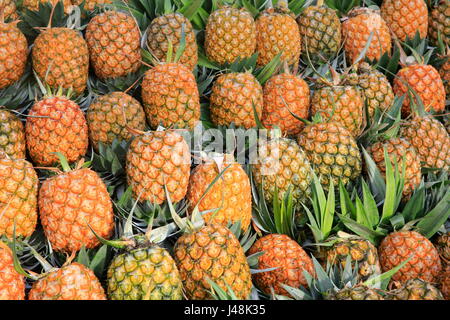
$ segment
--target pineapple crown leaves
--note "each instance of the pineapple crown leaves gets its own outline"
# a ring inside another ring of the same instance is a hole
[[[335,192],[333,180],[331,178],[327,197],[325,192],[316,174],[313,171],[313,181],[311,185],[312,193],[311,201],[313,209],[313,213],[306,205],[302,204],[307,215],[309,221],[308,225],[312,232],[315,240],[317,244],[325,242],[331,234],[333,227],[335,208]]]
[[[347,15],[349,11],[356,7],[358,7],[362,4],[360,0],[325,0],[326,5],[331,8],[335,10],[342,16],[343,16]]]
[[[130,0],[126,2],[122,0],[117,0],[113,2],[113,6],[118,10],[130,13],[136,20],[141,31],[143,31],[147,29],[152,20],[159,16],[176,12],[183,14],[194,26],[198,30],[204,29],[204,16],[208,14],[202,7],[205,1],[206,0],[177,0],[173,1],[167,0]]]
[[[37,37],[40,31],[50,28],[61,27],[80,30],[88,22],[83,18],[83,11],[77,6],[73,6],[71,11],[68,15],[64,11],[63,1],[62,0],[53,5],[49,2],[39,2],[39,9],[36,11],[23,8],[20,13],[21,15],[21,21],[18,26],[31,42]]]
[[[369,120],[367,125],[359,137],[358,140],[363,146],[367,146],[372,144],[377,141],[388,140],[397,136],[399,132],[401,121],[401,110],[403,102],[405,98],[404,96],[400,97],[396,96],[394,99],[394,102],[390,108],[384,111],[378,110],[380,109],[375,109],[373,117],[366,115]],[[367,107],[366,112],[368,113]]]
[[[270,204],[267,203],[265,199],[263,189],[264,179],[258,189],[258,201],[255,201],[254,210],[254,217],[253,221],[258,228],[268,233],[273,233],[284,234],[295,240],[299,234],[295,224],[295,213],[296,209],[294,205],[292,189],[290,188],[280,197],[278,186],[275,185],[271,207],[269,208]]]
[[[240,300],[236,295],[231,287],[226,283],[225,282],[226,287],[226,291],[216,283],[213,281],[208,277],[205,278],[210,286],[211,295],[214,300]]]
[[[341,214],[338,214],[341,222],[351,231],[375,244],[386,235],[387,231],[384,226],[394,215],[397,211],[401,201],[404,182],[405,162],[404,156],[402,162],[403,170],[401,175],[398,166],[399,162],[395,161],[395,166],[393,167],[386,149],[384,150],[384,154],[386,170],[386,183],[375,163],[364,148],[363,152],[368,170],[369,185],[361,178],[362,194],[362,199],[356,194],[354,202],[352,201],[348,192],[341,184],[340,189],[340,194]],[[382,213],[380,217],[379,210],[382,205]]]
[[[106,262],[108,254],[108,249],[107,245],[102,245],[99,249],[95,250],[86,250],[85,246],[82,247],[78,253],[77,257],[76,257],[75,261],[81,264],[94,271],[95,275],[100,278],[104,271],[106,266]]]

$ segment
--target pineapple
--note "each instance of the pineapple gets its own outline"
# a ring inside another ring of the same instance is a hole
[[[311,105],[311,115],[319,114],[324,118],[334,122],[339,122],[356,138],[361,133],[363,125],[363,117],[364,101],[361,91],[358,87],[350,85],[343,85],[327,83],[323,87],[316,90],[313,95]]]
[[[433,285],[420,279],[410,279],[401,287],[395,290],[391,291],[388,295],[388,299],[393,300],[444,300],[441,292]]]
[[[446,269],[442,272],[440,282],[440,288],[441,292],[446,300],[450,300],[450,265],[447,265]]]
[[[0,159],[5,155],[10,158],[15,159],[25,159],[26,155],[25,133],[23,124],[20,120],[15,114],[0,106]]]
[[[288,135],[296,135],[303,129],[304,124],[293,116],[290,112],[301,118],[308,118],[309,114],[310,98],[310,91],[307,83],[299,77],[286,72],[279,74],[271,77],[265,84],[263,90],[263,99],[264,103],[263,107],[261,120],[263,125],[267,128],[274,126],[278,126],[282,132]]]
[[[23,276],[16,271],[14,267],[13,259],[13,255],[10,248],[3,242],[0,241],[0,300],[25,300],[25,284]]]
[[[226,6],[213,12],[208,18],[205,33],[205,41],[204,45],[206,54],[209,60],[221,64],[232,63],[238,58],[242,59],[252,56],[256,48],[256,26],[253,18],[249,12],[244,9],[239,9]]]
[[[28,161],[21,159],[0,159],[0,236],[5,235],[10,238],[13,236],[14,226],[15,224],[15,231],[17,236],[27,237],[31,235],[35,229],[37,221],[37,208],[38,178],[36,173],[32,166]]]
[[[275,138],[266,143],[260,144],[258,149],[259,155],[257,162],[252,166],[254,180],[258,187],[262,187],[264,198],[268,203],[272,203],[276,191],[281,202],[288,190],[292,193],[293,201],[296,206],[301,207],[301,203],[306,203],[311,193],[310,185],[312,180],[312,169],[305,153],[294,140],[286,138]]]
[[[172,201],[177,202],[182,200],[186,194],[189,180],[191,160],[190,153],[188,145],[180,134],[173,130],[168,130],[164,131],[152,131],[144,133],[136,137],[132,142],[129,147],[126,158],[127,183],[131,186],[134,198],[142,201],[146,200],[158,204],[162,204],[166,199],[165,187],[166,186]]]
[[[96,173],[88,168],[81,168],[79,164],[73,171],[62,161],[64,171],[45,180],[40,187],[38,200],[40,219],[46,236],[55,251],[70,253],[80,250],[83,246],[87,248],[96,248],[100,243],[91,231],[91,227],[99,236],[107,238],[111,236],[114,226],[114,216],[111,199],[104,183]]]
[[[410,98],[408,93],[411,88],[420,98],[427,112],[432,109],[436,112],[442,112],[445,108],[445,101],[446,97],[444,85],[438,71],[433,66],[420,63],[405,66],[405,67],[399,70],[394,80],[393,90],[397,96],[401,96],[405,95],[402,108],[402,113],[405,117],[411,113],[411,105]]]
[[[286,296],[287,292],[282,286],[282,284],[294,287],[302,286],[307,287],[306,279],[303,273],[305,271],[312,275],[314,271],[313,262],[309,256],[298,243],[287,236],[283,234],[269,234],[256,241],[250,249],[248,253],[250,255],[260,252],[264,253],[258,257],[258,269],[278,268],[274,270],[253,274],[254,280],[256,285],[267,294],[271,294],[272,288],[276,294],[282,294]]]
[[[88,11],[93,11],[96,7],[100,7],[106,5],[104,4],[108,4],[112,3],[112,0],[72,0],[72,3],[79,6],[80,5],[84,2],[84,9]]]
[[[179,13],[168,13],[154,19],[148,27],[147,46],[151,54],[158,60],[162,62],[166,61],[166,57],[169,49],[169,42],[173,47],[173,51],[178,52],[180,44],[184,32],[185,47],[179,61],[191,70],[193,70],[196,66],[198,58],[198,48],[194,31],[190,21],[186,17]]]
[[[40,277],[33,285],[28,296],[29,300],[107,300],[103,289],[99,281],[91,270],[79,263],[74,262],[72,263],[67,263],[60,268],[55,268]]]
[[[325,62],[336,55],[340,48],[341,44],[341,24],[336,11],[325,6],[320,5],[318,1],[318,6],[310,6],[305,9],[297,19],[302,39],[302,48],[301,50],[305,60],[320,61]]]
[[[133,17],[122,12],[110,11],[106,11],[94,17],[89,23],[86,29],[86,39],[89,50],[90,60],[96,74],[100,79],[122,77],[137,71],[141,65],[140,33],[138,25]]]
[[[0,60],[0,90],[14,83],[20,79],[24,73],[27,62],[28,50],[28,46],[27,41],[24,35],[17,26],[18,21],[7,23],[3,22],[3,19],[0,15],[0,53],[1,51]]]
[[[17,16],[16,0],[0,0],[0,15],[3,14],[4,19],[9,19],[7,18],[16,19],[18,15]]]
[[[427,6],[424,0],[384,0],[381,6],[381,15],[391,30],[392,34],[396,36],[399,40],[404,41],[408,38],[412,39],[418,31],[421,38],[425,38],[427,36],[428,26],[428,11]]]
[[[22,5],[29,10],[36,11],[40,10],[39,9],[39,5],[41,4],[48,3],[52,5],[56,5],[57,3],[61,1],[63,2],[64,10],[65,13],[68,14],[70,13],[72,9],[72,5],[71,0],[23,0]]]
[[[394,93],[391,84],[385,75],[369,65],[369,64],[363,62],[358,65],[358,72],[357,83],[360,88],[368,108],[368,112],[371,117],[374,115],[376,109],[378,109],[382,112],[386,111],[393,105],[394,99]]]
[[[450,2],[447,0],[440,0],[435,8],[433,8],[429,16],[429,28],[428,32],[430,40],[434,45],[438,45],[438,36],[440,36],[442,40],[445,45],[450,46]]]
[[[298,66],[301,49],[301,36],[298,24],[295,19],[295,15],[289,10],[284,2],[273,8],[269,8],[263,11],[256,20],[256,48],[258,55],[257,64],[261,66],[267,65],[275,56],[281,53],[281,60],[295,67]]]
[[[374,289],[368,287],[364,285],[355,285],[357,286],[342,289],[336,292],[326,295],[326,300],[384,300],[383,296]]]
[[[307,125],[303,131],[297,137],[298,143],[305,151],[310,162],[322,185],[327,188],[332,178],[334,185],[338,185],[339,179],[344,185],[354,180],[360,176],[362,167],[361,156],[357,143],[351,133],[343,126],[339,123],[335,122],[330,122],[326,123],[314,123]]]
[[[437,238],[436,243],[435,245],[439,252],[441,259],[444,264],[450,265],[450,233],[448,230],[447,232],[442,234]]]
[[[123,250],[113,258],[107,272],[107,291],[109,300],[181,300],[183,296],[182,293],[182,285],[180,275],[174,260],[166,250],[154,244],[150,243],[147,237],[142,235],[137,235],[130,239],[126,239],[120,246]]]
[[[446,97],[450,97],[450,54],[446,56],[448,60],[439,68],[439,73],[444,84],[446,93]]]
[[[397,231],[390,234],[383,239],[378,249],[379,253],[382,270],[387,271],[402,263],[405,259],[412,258],[399,271],[392,276],[392,281],[397,281],[404,284],[409,280],[418,278],[427,282],[435,282],[442,268],[438,251],[428,239],[415,231]]]
[[[62,88],[67,89],[71,89],[77,94],[83,93],[87,85],[89,64],[89,54],[88,47],[80,32],[67,28],[45,28],[35,40],[32,52],[32,62],[34,70],[39,78],[49,86],[54,89]]]
[[[229,154],[223,155],[213,155],[209,158],[204,159],[204,163],[200,164],[193,170],[191,174],[186,198],[189,202],[189,210],[192,213],[197,205],[199,212],[206,212],[202,216],[207,223],[216,223],[225,225],[229,222],[234,223],[240,221],[243,230],[247,230],[250,224],[252,216],[252,200],[250,180],[241,165],[235,161],[233,155]],[[220,177],[213,185],[206,195],[204,195],[205,191],[217,176],[223,172]]]
[[[331,264],[338,264],[343,268],[345,268],[348,256],[351,256],[351,261],[353,268],[357,263],[358,267],[358,277],[361,281],[365,281],[373,276],[381,273],[381,268],[376,247],[367,240],[355,237],[349,237],[347,238],[339,238],[326,252],[327,261]],[[358,289],[354,292],[358,292],[363,289]]]
[[[43,98],[35,103],[29,113],[25,127],[27,148],[30,156],[35,164],[42,166],[49,166],[54,164],[58,161],[58,157],[53,153],[60,152],[67,158],[69,162],[73,162],[85,155],[88,145],[88,127],[83,113],[79,106],[74,102],[63,96],[56,95]]]
[[[213,85],[210,100],[210,107],[212,122],[217,125],[230,126],[232,122],[239,127],[243,127],[247,129],[256,126],[254,112],[254,108],[260,118],[263,106],[263,93],[262,88],[259,82],[250,72],[240,73],[234,72],[220,75]]]
[[[215,223],[205,225],[196,230],[189,230],[178,239],[174,247],[174,255],[183,283],[184,290],[188,299],[197,300],[211,299],[210,285],[207,280],[210,279],[227,292],[229,287],[234,293],[238,299],[248,299],[252,289],[252,285],[250,269],[243,250],[238,240],[230,230],[224,226]]]
[[[147,119],[151,127],[156,130],[159,125],[166,127],[186,128],[193,129],[200,119],[200,99],[197,84],[194,75],[188,67],[180,63],[171,62],[157,65],[146,72],[142,84],[142,98]]]
[[[365,55],[370,60],[379,59],[385,53],[390,54],[391,48],[391,38],[388,26],[381,16],[378,10],[366,8],[358,7],[351,10],[348,15],[348,19],[343,22],[342,27],[342,33],[345,40],[344,49],[348,57],[353,64],[365,47],[372,32],[373,36]]]
[[[393,167],[395,166],[395,161],[397,162],[399,171],[401,174],[403,165],[403,156],[405,160],[405,170],[403,195],[406,199],[410,198],[413,192],[419,185],[421,181],[421,167],[420,158],[415,149],[406,139],[400,138],[392,138],[383,142],[378,142],[370,146],[368,150],[377,166],[384,176],[386,171],[385,165],[384,152],[386,150]]]
[[[145,114],[143,108],[139,102],[129,95],[123,92],[113,92],[99,97],[90,105],[86,115],[87,121],[89,128],[89,132],[90,140],[97,151],[99,142],[110,145],[115,139],[128,141],[133,137],[127,127],[139,130],[144,130],[146,125]]]
[[[421,160],[426,167],[438,168],[442,169],[449,170],[450,166],[450,137],[443,124],[431,116],[417,116],[412,119],[402,124],[400,131],[400,135],[409,141],[416,150]]]

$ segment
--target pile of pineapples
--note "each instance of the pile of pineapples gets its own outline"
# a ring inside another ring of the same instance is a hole
[[[223,299],[450,300],[450,115],[450,2],[446,0],[337,0],[317,1],[295,0],[127,0],[0,0],[0,299],[135,299]],[[238,131],[254,132],[257,139],[217,152],[211,152],[211,139],[204,136],[192,143],[185,134],[210,129],[226,134],[223,141],[237,140]],[[249,157],[252,150],[257,152],[256,159]]]

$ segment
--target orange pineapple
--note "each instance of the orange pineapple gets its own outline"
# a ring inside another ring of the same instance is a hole
[[[412,38],[419,32],[421,38],[425,38],[427,36],[428,26],[428,11],[427,6],[424,0],[384,0],[381,6],[381,15],[391,30],[391,31],[400,41],[405,41],[407,37]]]
[[[372,32],[373,36],[369,47],[365,56],[371,60],[376,59],[378,60],[384,53],[390,53],[391,49],[391,38],[388,26],[381,16],[378,10],[358,7],[350,10],[348,19],[342,23],[342,32],[345,43],[344,47],[345,51],[351,62],[355,61],[365,47]]]
[[[23,276],[18,273],[14,268],[13,257],[11,249],[4,243],[0,241],[0,300],[25,300],[25,284]]]
[[[307,83],[299,77],[288,73],[282,73],[272,77],[264,84],[263,95],[264,104],[261,118],[263,125],[267,128],[274,126],[278,126],[283,133],[290,135],[298,134],[303,128],[304,124],[293,116],[291,112],[301,118],[307,119],[309,115],[310,91]]]
[[[235,223],[240,220],[242,229],[246,230],[250,224],[252,213],[252,201],[250,181],[246,173],[239,163],[235,162],[233,155],[229,154],[223,155],[215,155],[210,158],[206,158],[204,163],[197,166],[191,174],[187,194],[191,212],[197,204],[200,212],[213,211],[202,215],[206,222],[217,223],[225,225],[229,222]],[[209,191],[199,203],[199,201],[208,187],[222,170],[226,170],[221,177],[217,180]]]
[[[300,286],[307,287],[307,283],[303,272],[306,271],[312,275],[314,274],[313,263],[309,256],[298,243],[291,239],[287,236],[282,234],[269,234],[256,241],[250,249],[248,253],[250,255],[260,252],[264,252],[258,259],[258,269],[278,268],[271,271],[254,274],[253,278],[257,286],[263,290],[267,294],[271,294],[272,287],[276,294],[287,294],[286,290],[280,285],[284,284],[293,287],[298,287]]]
[[[40,189],[38,198],[40,218],[46,236],[55,251],[71,253],[80,250],[84,245],[87,249],[97,247],[100,243],[90,228],[103,238],[109,238],[112,234],[114,226],[114,216],[111,199],[104,183],[96,173],[88,168],[80,168],[80,166],[73,170],[63,165],[65,172],[60,172],[44,181]]]
[[[232,122],[239,127],[250,128],[256,126],[254,114],[254,107],[260,118],[263,105],[263,93],[261,85],[255,77],[249,72],[244,73],[230,73],[220,75],[213,85],[210,100],[210,108],[212,121],[217,125],[226,126],[230,126]]]
[[[173,130],[167,130],[165,131],[150,131],[135,137],[130,146],[127,153],[126,164],[127,180],[132,189],[134,198],[143,201],[148,201],[159,204],[163,203],[166,199],[165,186],[173,202],[181,201],[186,195],[189,180],[191,160],[190,153],[188,145],[180,134]]]
[[[41,166],[47,166],[52,165],[58,161],[58,157],[53,153],[60,152],[67,158],[69,162],[73,162],[85,155],[88,145],[88,128],[84,114],[78,105],[67,98],[60,96],[50,96],[36,102],[33,106],[29,113],[25,127],[26,131],[27,149],[34,163]]]
[[[180,63],[162,63],[152,68],[146,72],[142,84],[142,98],[147,119],[151,127],[156,130],[159,125],[166,127],[188,128],[193,129],[200,119],[200,104],[198,88],[194,75],[188,67]]]
[[[35,229],[37,221],[37,204],[38,178],[36,173],[32,166],[28,161],[21,159],[6,159],[0,159],[0,236],[5,235],[10,238],[13,236],[14,224],[16,229],[16,235],[26,237],[31,235]]]

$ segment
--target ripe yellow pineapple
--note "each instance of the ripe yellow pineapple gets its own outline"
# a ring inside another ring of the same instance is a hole
[[[256,46],[256,26],[253,18],[249,12],[244,9],[239,9],[225,6],[213,12],[208,18],[205,33],[205,51],[208,58],[212,61],[220,64],[231,63],[238,58],[245,58],[249,57],[255,52]]]
[[[114,241],[114,246],[122,249],[112,260],[107,272],[107,292],[109,300],[181,300],[183,296],[181,278],[174,260],[167,250],[149,241],[147,235],[137,234],[123,239]]]
[[[200,212],[213,211],[202,215],[203,219],[208,223],[219,223],[225,225],[229,222],[235,223],[240,220],[242,229],[245,230],[249,227],[252,216],[252,200],[250,180],[240,164],[235,161],[233,155],[229,154],[223,155],[213,155],[209,158],[204,159],[205,162],[197,166],[192,172],[190,178],[187,195],[191,212],[197,204]],[[213,181],[224,170],[223,174],[214,184],[204,197],[205,191]]]
[[[271,77],[265,84],[263,90],[263,97],[264,103],[261,121],[266,128],[270,128],[277,125],[283,133],[290,135],[298,134],[303,128],[304,124],[293,116],[291,112],[297,116],[305,119],[309,117],[310,95],[310,91],[307,83],[299,77],[285,72]]]
[[[377,166],[384,176],[386,169],[385,165],[384,150],[386,150],[393,166],[395,165],[394,160],[397,161],[399,172],[402,172],[403,156],[405,160],[405,178],[403,191],[403,195],[406,199],[410,197],[415,189],[418,187],[421,181],[421,169],[420,158],[415,149],[410,143],[409,141],[403,138],[392,138],[383,142],[378,142],[370,146],[368,150]]]
[[[17,272],[14,267],[12,251],[5,243],[0,241],[0,300],[25,300],[25,286],[24,277]]]
[[[256,21],[256,49],[258,53],[257,65],[267,65],[277,54],[282,53],[281,58],[282,60],[295,67],[298,65],[301,51],[301,36],[298,24],[295,19],[295,15],[291,12],[283,2],[277,7],[264,10],[259,16]]]
[[[165,131],[150,131],[142,134],[134,138],[128,150],[126,161],[127,182],[131,186],[134,198],[143,201],[148,201],[159,204],[163,203],[166,199],[165,186],[166,186],[172,201],[177,202],[183,199],[186,194],[189,180],[191,160],[189,148],[183,137],[174,130],[167,130]]]
[[[351,132],[354,137],[358,137],[363,127],[363,115],[364,101],[361,91],[357,86],[347,85],[335,85],[330,83],[314,92],[311,103],[311,114],[314,115],[318,113],[325,119],[340,123]]]
[[[394,101],[394,93],[391,84],[385,75],[369,65],[369,64],[363,62],[359,64],[358,69],[357,83],[361,89],[364,98],[368,108],[369,115],[373,116],[376,109],[378,109],[383,112],[389,109],[392,105]]]
[[[354,138],[348,130],[338,122],[329,122],[327,123],[314,123],[306,126],[304,130],[297,137],[299,145],[306,153],[308,158],[322,185],[327,188],[330,182],[330,178],[333,179],[334,185],[338,185],[340,179],[344,185],[360,176],[362,167],[361,156],[358,146]]]
[[[80,32],[67,28],[45,28],[35,40],[32,52],[32,62],[34,70],[40,79],[54,89],[61,87],[65,89],[71,89],[77,94],[81,94],[85,89],[87,84],[89,64],[89,53],[87,45]]]
[[[37,194],[39,181],[36,173],[32,166],[28,161],[21,159],[0,159],[0,236],[5,235],[10,238],[12,238],[15,224],[16,235],[24,237],[30,236],[34,232],[37,221]]]
[[[188,299],[197,300],[211,299],[211,287],[207,280],[209,279],[217,284],[225,291],[232,290],[238,299],[248,299],[251,293],[252,285],[250,269],[244,252],[238,240],[232,232],[224,226],[217,224],[207,224],[199,229],[189,230],[178,239],[174,247],[174,258],[180,272],[184,290]]]
[[[140,33],[137,23],[133,17],[122,12],[112,11],[106,11],[94,17],[89,23],[86,29],[86,39],[90,55],[90,60],[96,74],[100,78],[115,78],[125,76],[130,73],[135,72],[140,68],[141,64]]]
[[[374,289],[368,287],[362,284],[360,284],[353,287],[347,287],[335,292],[326,295],[326,300],[384,300],[382,295]]]
[[[378,10],[358,7],[351,10],[348,15],[348,19],[343,22],[342,27],[342,32],[345,42],[344,49],[351,62],[353,63],[364,49],[372,32],[373,36],[370,45],[366,52],[365,56],[371,60],[376,59],[378,60],[384,53],[390,53],[391,49],[391,38],[388,26],[381,16]]]
[[[358,273],[360,281],[364,281],[375,275],[379,275],[381,272],[381,268],[377,250],[377,248],[367,240],[355,238],[339,238],[326,252],[327,261],[332,264],[339,263],[344,269],[349,254],[351,258],[352,267],[355,267],[356,263],[358,266]]]
[[[0,90],[12,84],[21,78],[24,73],[27,61],[28,51],[28,46],[26,38],[17,26],[18,21],[10,23],[4,23],[0,15],[0,51],[2,52],[0,56]]]
[[[139,130],[144,130],[146,125],[145,114],[141,104],[135,99],[129,95],[123,92],[112,92],[98,98],[90,105],[86,115],[87,121],[89,128],[89,133],[90,139],[95,149],[98,149],[99,142],[106,144],[111,144],[115,139],[129,141],[133,136],[127,127]]]
[[[5,155],[10,158],[17,159],[25,159],[26,155],[25,133],[23,124],[19,118],[15,114],[0,106],[0,158],[3,158]]]
[[[417,116],[412,119],[403,123],[400,130],[401,136],[408,140],[416,150],[425,167],[437,168],[449,170],[450,166],[450,137],[443,124],[433,117],[431,116]]]
[[[108,4],[112,3],[112,0],[72,0],[72,3],[75,5],[81,5],[84,1],[84,9],[91,11],[95,9],[95,7],[100,7],[106,4]]]
[[[260,144],[258,150],[258,161],[252,167],[254,180],[258,187],[263,187],[263,192],[265,200],[270,204],[273,200],[276,189],[277,189],[279,201],[283,199],[287,191],[290,190],[293,200],[295,206],[301,207],[301,203],[306,203],[311,193],[310,186],[312,179],[312,169],[305,153],[294,140],[286,138],[276,138],[264,143]]]
[[[179,13],[168,13],[154,19],[148,27],[147,45],[150,53],[160,62],[165,62],[169,47],[169,42],[173,47],[173,52],[177,52],[179,48],[183,33],[184,33],[185,48],[180,58],[179,62],[187,66],[192,71],[196,66],[198,58],[198,48],[194,31],[191,22],[186,17]]]
[[[25,127],[27,148],[30,156],[35,164],[42,166],[49,166],[54,164],[58,161],[58,157],[53,153],[60,152],[67,158],[69,162],[73,162],[85,155],[88,145],[88,128],[84,114],[78,105],[74,102],[62,96],[50,96],[36,102],[33,106],[29,113]]]
[[[16,19],[17,17],[17,15],[16,0],[1,0],[0,3],[0,14],[3,13],[4,20],[5,19],[9,19],[7,18]]]
[[[436,281],[442,268],[440,258],[437,250],[429,240],[417,232],[413,231],[398,231],[390,234],[383,239],[378,249],[381,265],[383,272],[390,270],[409,258],[411,258],[399,271],[392,276],[392,281],[397,281],[405,284],[408,280],[417,278],[432,283]]]
[[[88,248],[96,248],[100,243],[90,228],[103,238],[109,238],[112,234],[114,227],[114,216],[111,199],[104,183],[97,173],[88,168],[77,168],[73,170],[63,165],[64,172],[60,172],[44,181],[41,186],[38,199],[40,219],[46,236],[55,251],[70,253],[78,251],[84,246]]]
[[[250,255],[260,252],[264,253],[258,257],[258,269],[278,268],[274,270],[254,274],[253,277],[256,285],[267,294],[271,294],[271,288],[277,294],[287,295],[286,290],[280,285],[284,284],[296,288],[300,286],[307,287],[308,285],[304,275],[304,271],[308,272],[310,275],[314,275],[314,271],[312,259],[309,256],[298,243],[287,236],[283,234],[269,234],[256,241],[250,249],[248,253]]]
[[[210,100],[211,119],[216,125],[229,126],[233,123],[237,126],[247,128],[255,127],[256,123],[254,115],[254,108],[260,118],[263,106],[263,93],[261,85],[255,77],[249,72],[244,73],[229,73],[220,75],[213,85]]]
[[[55,268],[43,275],[35,282],[33,284],[28,296],[29,300],[106,300],[105,294],[100,282],[92,271],[80,263],[75,262],[71,263],[70,262],[59,268]]]
[[[189,68],[183,64],[179,63],[163,63],[157,65],[146,72],[142,84],[142,98],[147,119],[151,127],[154,129],[161,125],[167,128],[194,128],[200,118],[200,101],[197,83],[193,74]]]
[[[427,36],[428,26],[428,11],[427,6],[424,0],[384,0],[381,6],[381,15],[386,22],[393,34],[401,41],[405,41],[407,37],[412,38],[419,32],[421,38],[425,38]]]

